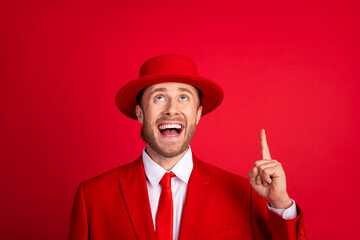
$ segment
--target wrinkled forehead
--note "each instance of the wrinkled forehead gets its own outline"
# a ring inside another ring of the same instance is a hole
[[[138,94],[137,97],[137,101],[139,105],[144,95],[148,97],[153,93],[156,92],[172,93],[187,92],[197,97],[199,101],[200,102],[202,94],[201,93],[199,89],[191,85],[184,83],[170,82],[166,82],[164,83],[160,83],[151,85],[146,88],[142,89]]]

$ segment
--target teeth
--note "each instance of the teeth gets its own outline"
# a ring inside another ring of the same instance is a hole
[[[160,130],[175,128],[177,129],[181,129],[181,125],[179,124],[161,124],[159,127]]]

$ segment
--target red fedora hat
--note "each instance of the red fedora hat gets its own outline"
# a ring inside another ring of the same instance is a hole
[[[139,78],[129,82],[119,90],[115,98],[116,105],[122,113],[131,118],[137,119],[135,111],[135,108],[137,104],[136,97],[141,90],[151,85],[166,82],[176,82],[188,84],[198,88],[202,94],[201,104],[203,108],[202,115],[204,115],[215,109],[222,102],[223,96],[223,91],[219,85],[212,81],[198,75],[197,68],[194,62],[190,58],[178,55],[170,54],[172,55],[162,55],[151,58],[142,65],[140,69]]]

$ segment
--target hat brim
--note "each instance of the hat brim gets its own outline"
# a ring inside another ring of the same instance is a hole
[[[133,119],[137,119],[135,109],[137,104],[136,99],[137,94],[143,89],[154,84],[166,82],[176,82],[188,84],[198,88],[201,91],[202,95],[201,103],[202,107],[202,116],[212,111],[219,106],[222,101],[224,96],[223,91],[219,85],[212,81],[203,77],[187,75],[171,75],[159,74],[157,75],[152,75],[141,77],[130,82],[123,86],[117,93],[115,98],[115,102],[120,111],[127,116]]]

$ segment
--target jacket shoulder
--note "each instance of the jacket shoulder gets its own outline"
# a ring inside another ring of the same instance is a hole
[[[204,162],[200,160],[195,157],[194,160],[194,164],[198,169],[202,169],[200,170],[208,173],[207,174],[213,175],[216,179],[217,184],[224,186],[225,185],[229,187],[236,187],[242,189],[247,192],[250,192],[251,187],[248,179],[244,177],[228,171],[208,163]]]
[[[238,179],[244,181],[248,181],[247,178],[244,177],[231,172],[216,166],[205,162],[197,158],[195,158],[194,161],[195,161],[195,165],[202,165],[202,167],[206,167],[208,169],[210,174],[221,176]]]
[[[83,186],[84,190],[104,190],[108,187],[111,187],[115,185],[118,185],[118,179],[124,176],[129,168],[132,164],[135,164],[142,160],[140,156],[139,158],[132,162],[123,165],[96,176],[80,183]]]

